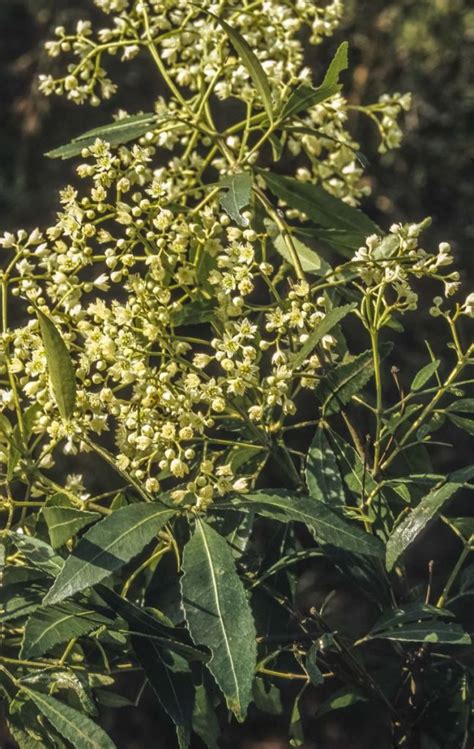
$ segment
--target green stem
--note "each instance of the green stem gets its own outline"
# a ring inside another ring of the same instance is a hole
[[[466,544],[463,549],[448,579],[436,605],[439,609],[445,606],[449,593],[459,574],[465,561],[471,550],[470,545]]]

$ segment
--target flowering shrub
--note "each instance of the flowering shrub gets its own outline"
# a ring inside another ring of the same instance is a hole
[[[58,28],[48,54],[68,57],[64,77],[42,76],[42,91],[97,105],[117,90],[106,71],[108,55],[129,62],[141,53],[150,55],[167,90],[148,113],[119,112],[113,123],[83,134],[48,156],[80,159],[77,185],[62,189],[57,222],[46,230],[3,235],[1,442],[3,552],[1,689],[8,706],[8,724],[20,747],[111,747],[114,743],[93,720],[99,707],[138,703],[147,682],[176,728],[178,746],[188,747],[193,731],[210,747],[216,746],[230,714],[243,721],[249,709],[291,714],[288,731],[294,746],[305,741],[305,696],[315,690],[320,704],[316,716],[365,700],[380,706],[398,746],[409,746],[416,735],[459,746],[470,730],[469,668],[462,654],[471,641],[450,603],[469,593],[472,574],[457,580],[470,549],[472,520],[442,517],[463,543],[461,557],[438,592],[429,572],[424,587],[413,575],[405,553],[458,489],[473,487],[474,467],[465,467],[447,476],[431,466],[433,435],[447,424],[473,434],[473,399],[466,397],[474,348],[463,343],[461,318],[474,316],[472,293],[462,303],[450,301],[460,285],[447,242],[432,253],[419,245],[427,221],[383,230],[356,207],[368,188],[364,178],[365,161],[346,126],[350,104],[343,98],[340,76],[347,66],[347,44],[341,45],[323,74],[304,67],[304,38],[317,45],[334,31],[344,8],[339,0],[323,6],[308,2],[190,3],[179,0],[94,0],[111,22],[97,33],[90,22],[79,22],[74,33]],[[422,283],[438,286],[430,311],[445,323],[446,339],[427,346],[426,364],[410,382],[397,368],[392,342],[417,311]],[[381,151],[400,145],[399,114],[409,107],[409,96],[396,94],[359,108],[378,124]],[[330,594],[306,610],[299,604],[296,569],[318,556],[332,569]],[[331,617],[330,599],[348,581],[367,610],[366,627],[356,633]],[[119,693],[124,674],[139,672],[143,677],[134,695]]]

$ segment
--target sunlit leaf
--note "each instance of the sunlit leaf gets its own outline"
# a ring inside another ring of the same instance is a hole
[[[68,350],[60,334],[52,320],[41,312],[37,311],[47,362],[48,372],[52,390],[60,415],[65,419],[69,419],[74,411],[76,399],[76,385],[74,369]]]
[[[354,304],[348,304],[330,310],[320,322],[318,322],[314,330],[309,334],[308,338],[301,348],[293,357],[291,361],[293,368],[295,369],[302,365],[305,360],[310,356],[314,349],[321,340],[326,335],[357,306]]]
[[[92,129],[75,138],[68,144],[57,148],[45,154],[50,158],[56,158],[67,159],[81,154],[83,149],[93,145],[98,138],[112,145],[120,145],[136,139],[148,132],[153,130],[156,125],[157,117],[154,113],[147,113],[123,118],[106,125]]]
[[[247,206],[250,200],[252,187],[252,176],[250,172],[223,176],[220,180],[220,185],[224,191],[220,198],[220,204],[232,220],[242,227],[248,226],[248,220],[243,217],[241,210]]]
[[[355,524],[351,523],[340,516],[325,504],[313,498],[292,494],[288,491],[278,490],[272,490],[267,492],[262,491],[252,492],[236,499],[236,506],[251,509],[258,514],[286,523],[290,521],[302,522],[310,529],[321,543],[359,553],[383,557],[383,546],[379,539],[365,532]]]
[[[260,62],[248,43],[241,34],[234,29],[224,20],[207,11],[208,15],[211,15],[219,23],[226,33],[231,43],[250,75],[252,79],[256,89],[259,94],[268,117],[272,121],[273,115],[272,92],[265,72]]]
[[[343,42],[338,48],[327,70],[324,78],[320,86],[316,88],[311,87],[306,84],[301,84],[294,90],[285,104],[280,116],[281,121],[298,114],[336,94],[342,89],[339,83],[339,76],[348,66],[348,46],[347,42]]]
[[[71,506],[70,501],[63,495],[56,495],[53,497],[49,498],[42,509],[42,514],[46,522],[51,542],[53,548],[58,548],[64,544],[81,530],[102,517],[99,513],[89,511]]]
[[[419,371],[413,380],[411,386],[411,390],[414,391],[420,390],[431,378],[435,373],[439,367],[441,362],[438,358],[425,366]]]
[[[320,186],[259,169],[258,173],[265,181],[272,193],[292,208],[301,211],[317,224],[327,229],[336,229],[351,236],[352,249],[356,250],[365,243],[366,236],[373,234],[381,235],[381,230],[371,219],[358,209],[350,206],[327,192]]]
[[[225,540],[205,522],[197,520],[195,532],[184,549],[182,586],[183,604],[189,629],[195,645],[203,645],[209,648],[213,657],[207,665],[224,695],[229,708],[240,720],[244,718],[252,696],[252,686],[256,662],[256,634],[252,616],[244,587],[236,571],[230,547]]]
[[[402,554],[409,548],[426,526],[428,522],[434,518],[451,498],[457,490],[474,477],[474,466],[470,466],[450,474],[442,485],[434,488],[423,498],[418,506],[397,526],[388,539],[386,555],[386,568],[390,571]]]
[[[52,726],[69,742],[78,749],[116,749],[114,744],[104,731],[84,714],[63,703],[55,698],[28,688],[23,687],[30,700],[35,703],[36,707]]]
[[[22,657],[28,659],[40,656],[48,652],[57,645],[89,633],[103,625],[111,626],[112,622],[109,617],[95,609],[73,602],[65,602],[60,604],[38,608],[29,618],[24,631],[21,653]]]
[[[129,505],[116,511],[96,524],[82,537],[77,546],[67,559],[63,568],[44,600],[45,605],[57,603],[78,592],[96,584],[120,568],[138,554],[155,537],[158,532],[174,515],[174,510],[164,509],[161,504],[147,503]]]

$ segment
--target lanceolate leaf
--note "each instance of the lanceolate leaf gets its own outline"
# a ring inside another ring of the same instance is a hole
[[[340,471],[332,448],[328,441],[323,427],[318,427],[308,452],[305,472],[306,482],[310,495],[332,506],[344,506],[344,491]]]
[[[446,503],[463,484],[474,477],[474,465],[460,470],[449,475],[445,483],[435,488],[421,500],[419,504],[395,529],[390,536],[387,544],[386,561],[387,570],[391,570],[398,559],[411,545],[423,530],[429,521],[433,519],[441,510]]]
[[[69,419],[74,411],[76,399],[76,386],[74,369],[69,353],[59,332],[50,318],[38,310],[37,314],[46,355],[49,377],[53,393],[60,415],[65,419]]]
[[[345,405],[366,385],[374,374],[373,352],[369,350],[359,355],[349,362],[340,364],[334,369],[326,374],[320,382],[316,389],[315,394],[321,404],[322,414],[327,415],[338,412]],[[380,345],[380,354],[383,359],[392,349],[392,344],[388,343]]]
[[[458,399],[449,405],[446,410],[451,412],[462,413],[474,413],[474,398],[465,398],[461,399]]]
[[[317,224],[325,228],[348,232],[352,238],[354,251],[364,244],[366,237],[371,234],[381,234],[379,227],[365,214],[361,211],[348,205],[341,200],[326,192],[323,188],[308,182],[302,182],[293,178],[279,175],[258,169],[258,173],[262,176],[270,190],[280,199],[286,202],[290,207],[301,211]]]
[[[82,713],[72,708],[53,697],[28,688],[23,687],[23,690],[50,724],[74,747],[78,749],[116,749],[115,744],[99,726]]]
[[[321,85],[315,88],[306,84],[300,84],[294,90],[289,97],[280,115],[280,119],[284,121],[297,115],[335,95],[341,90],[341,84],[335,84]]]
[[[414,378],[411,385],[411,390],[416,391],[420,389],[427,383],[437,370],[440,365],[440,360],[436,359],[425,366],[420,370]]]
[[[340,73],[347,69],[349,64],[348,57],[348,42],[342,42],[338,48],[328,68],[323,81],[323,85],[332,85],[338,82]]]
[[[326,504],[310,497],[295,495],[283,490],[273,490],[269,492],[253,492],[235,500],[239,507],[246,507],[257,513],[285,523],[292,521],[302,522],[309,528],[321,543],[354,552],[358,554],[383,557],[383,546],[380,540],[363,531],[356,525],[345,520],[329,508]]]
[[[0,623],[25,617],[39,606],[42,598],[50,583],[50,579],[43,571],[24,566],[7,566],[3,571],[0,589]]]
[[[348,304],[330,310],[309,336],[307,340],[302,347],[294,357],[291,362],[293,368],[295,369],[302,365],[305,360],[312,352],[316,346],[322,339],[327,334],[345,317],[356,307],[356,304]]]
[[[52,547],[44,541],[34,536],[11,532],[9,536],[12,542],[33,567],[46,573],[52,576],[57,576],[61,571],[64,565],[64,561],[61,556],[55,553]]]
[[[273,119],[273,110],[271,89],[263,67],[248,43],[244,38],[223,19],[216,16],[208,11],[209,15],[213,16],[225,31],[232,45],[247,69],[259,94],[270,121]]]
[[[98,513],[80,509],[71,506],[67,500],[65,504],[61,504],[61,496],[54,503],[48,504],[42,508],[42,514],[46,522],[51,542],[53,548],[58,548],[64,544],[81,530],[91,523],[100,519],[101,515]]]
[[[105,614],[93,609],[74,602],[65,602],[54,606],[39,607],[29,618],[24,631],[21,654],[23,658],[35,658],[48,652],[57,645],[78,637],[85,635],[103,625],[111,626],[113,622]]]
[[[157,117],[154,113],[147,113],[123,118],[106,125],[90,130],[75,138],[68,144],[55,149],[45,155],[51,158],[61,158],[64,160],[81,154],[83,149],[93,145],[98,138],[112,145],[120,145],[136,139],[153,129],[156,125]]]
[[[243,227],[248,225],[248,221],[241,215],[241,210],[249,204],[252,186],[252,176],[250,172],[223,176],[220,181],[220,185],[226,193],[220,196],[220,203],[231,219]]]
[[[432,620],[409,623],[369,635],[367,639],[385,639],[399,641],[432,643],[433,644],[466,645],[471,645],[471,637],[457,624]]]
[[[331,266],[323,259],[319,256],[317,252],[311,249],[298,239],[293,236],[292,240],[302,268],[304,272],[314,274],[320,276],[325,276],[331,272]],[[293,259],[291,254],[283,237],[279,234],[273,241],[273,245],[281,256],[289,263],[293,265]]]
[[[121,567],[142,551],[158,532],[174,516],[174,511],[165,509],[160,504],[148,503],[130,505],[120,509],[93,526],[81,539],[74,551],[67,559],[63,569],[45,598],[44,603],[53,604],[61,601],[77,592],[96,584]]]
[[[474,436],[474,419],[471,419],[449,413],[448,412],[447,416],[450,421],[459,428],[471,435]]]
[[[191,670],[186,660],[177,655],[165,651],[153,640],[148,640],[134,635],[132,642],[134,650],[141,665],[163,708],[175,724],[177,730],[178,744],[181,749],[188,747],[190,738],[194,703],[194,689]]]
[[[329,66],[322,83],[319,87],[315,88],[302,84],[295,89],[287,101],[281,114],[281,119],[283,120],[296,115],[336,94],[341,90],[341,86],[338,81],[340,73],[348,67],[348,46],[347,42],[343,42],[338,48],[334,57]]]
[[[209,648],[213,655],[208,667],[224,695],[228,706],[239,720],[243,720],[252,697],[252,686],[256,663],[256,632],[245,589],[235,569],[233,555],[226,541],[216,531],[203,521],[197,520],[194,534],[184,549],[182,587],[183,603],[190,632],[195,643]]]
[[[145,609],[140,607],[120,596],[112,590],[103,585],[99,585],[96,590],[103,600],[120,616],[126,621],[131,632],[135,632],[142,636],[154,639],[159,647],[175,652],[190,660],[206,661],[210,657],[205,653],[192,646],[187,630],[182,629],[172,626],[167,626]]]
[[[454,616],[450,611],[429,604],[417,602],[406,604],[399,608],[387,610],[377,621],[370,633],[371,638],[375,634],[389,630],[392,630],[399,626],[409,624],[420,621],[431,620],[438,618],[450,618]]]

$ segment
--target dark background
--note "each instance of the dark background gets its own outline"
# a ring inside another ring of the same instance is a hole
[[[474,155],[474,11],[469,0],[347,0],[347,13],[337,34],[308,53],[318,81],[338,44],[346,38],[350,44],[350,70],[345,75],[345,93],[353,103],[373,103],[383,92],[414,92],[413,107],[403,120],[405,135],[401,150],[382,156],[377,152],[378,138],[374,126],[365,117],[353,116],[350,128],[370,162],[367,174],[374,191],[363,207],[385,228],[395,221],[418,221],[430,214],[434,222],[426,234],[425,244],[432,247],[441,241],[451,241],[464,284],[463,298],[472,287],[474,231],[474,182],[472,178]],[[130,112],[150,109],[150,98],[160,89],[154,73],[138,60],[116,72],[122,83],[120,94],[98,109],[79,107],[57,98],[46,99],[37,92],[36,81],[38,73],[47,71],[51,63],[43,51],[43,42],[52,36],[53,27],[95,14],[88,0],[0,0],[0,231],[49,225],[57,206],[56,190],[72,178],[75,163],[47,160],[42,154],[88,128],[110,121],[112,113],[122,105]],[[121,710],[118,722],[108,724],[120,749],[142,749],[174,746],[174,741],[165,735],[154,713],[153,703],[146,697],[144,711]],[[385,745],[373,716],[365,722],[373,729],[349,729],[337,723],[329,724],[319,746],[330,749],[383,749]],[[398,352],[400,363],[416,369],[426,361],[423,340],[436,334],[436,321],[421,313],[413,330],[406,332]],[[281,749],[288,746],[282,729],[249,723],[239,734],[230,736],[228,746],[244,749]],[[449,451],[438,452],[438,471],[470,462],[470,447],[460,432],[455,433],[456,455]],[[438,528],[425,543],[422,560],[430,559],[434,548],[446,542],[448,556],[451,546],[447,533]],[[7,747],[0,734],[0,747]]]

